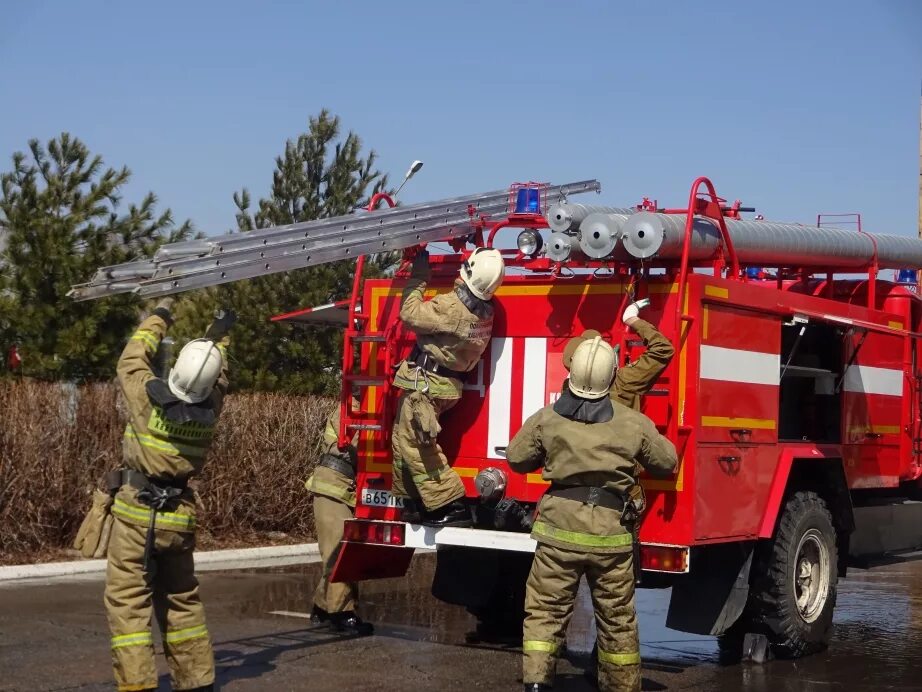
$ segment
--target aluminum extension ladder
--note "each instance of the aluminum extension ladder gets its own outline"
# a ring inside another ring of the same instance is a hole
[[[89,282],[73,286],[69,296],[77,300],[89,300],[122,293],[133,293],[147,298],[182,292],[372,254],[403,249],[424,243],[465,238],[474,231],[474,222],[483,217],[508,212],[509,189],[495,191],[388,209],[218,236],[164,245],[158,249],[153,258],[100,268]],[[569,195],[600,191],[600,183],[595,179],[547,187],[547,206],[566,200]]]

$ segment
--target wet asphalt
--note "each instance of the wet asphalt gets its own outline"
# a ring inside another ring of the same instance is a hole
[[[209,573],[200,576],[209,625],[213,637],[220,690],[275,690],[437,692],[459,690],[521,690],[520,653],[513,645],[483,645],[469,639],[476,622],[461,608],[445,605],[429,596],[434,556],[418,556],[407,578],[365,583],[361,613],[378,627],[374,636],[352,640],[312,625],[308,619],[310,593],[319,573],[319,564],[274,570]],[[638,596],[645,690],[783,691],[874,690],[922,690],[922,562],[902,562],[864,571],[853,569],[840,585],[834,638],[828,651],[801,660],[719,665],[715,639],[676,633],[664,627],[669,591],[640,591]],[[90,581],[0,588],[0,690],[112,690],[107,628],[102,606],[102,582]],[[559,662],[556,690],[595,690],[584,677],[579,655]],[[570,629],[570,646],[575,652],[591,647],[588,602],[581,603]],[[160,690],[171,689],[162,656]]]

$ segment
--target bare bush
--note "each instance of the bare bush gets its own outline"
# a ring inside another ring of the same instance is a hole
[[[120,466],[124,415],[119,411],[117,391],[113,385],[70,386],[28,381],[0,381],[0,563],[34,560],[69,546],[89,503],[92,489],[98,485],[106,471]],[[261,394],[236,394],[228,397],[202,477],[195,485],[201,505],[199,514],[202,544],[260,542],[275,531],[301,540],[313,535],[313,516],[303,482],[318,458],[318,441],[325,419],[334,406],[331,398]]]

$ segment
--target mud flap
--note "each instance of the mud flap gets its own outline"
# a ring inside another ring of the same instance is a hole
[[[704,635],[721,635],[740,617],[746,604],[749,592],[749,577],[754,547],[753,541],[697,547],[692,549],[689,574],[674,582],[665,626],[675,630]]]
[[[374,579],[401,577],[407,572],[414,553],[414,548],[343,541],[338,558],[331,573],[330,582],[355,582]]]

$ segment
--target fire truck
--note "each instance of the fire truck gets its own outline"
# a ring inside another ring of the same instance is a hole
[[[753,210],[720,198],[708,178],[694,181],[685,207],[663,209],[655,200],[621,208],[573,204],[571,195],[600,190],[597,180],[559,185],[515,183],[510,189],[421,205],[395,206],[387,195],[376,195],[365,214],[165,246],[152,260],[99,269],[92,282],[73,288],[78,300],[127,291],[153,296],[357,256],[353,292],[348,300],[273,317],[276,321],[344,327],[340,445],[358,436],[357,517],[347,522],[334,580],[363,580],[403,575],[418,548],[438,551],[433,594],[445,601],[465,606],[485,622],[520,622],[525,581],[535,544],[528,534],[537,503],[548,486],[539,473],[513,474],[503,459],[506,445],[527,417],[557,398],[566,377],[561,356],[568,339],[595,328],[618,349],[620,366],[629,368],[644,346],[619,320],[626,304],[645,297],[651,302],[642,315],[675,344],[676,356],[642,402],[642,410],[676,446],[680,463],[671,479],[640,478],[646,502],[639,530],[642,588],[672,588],[666,626],[683,631],[715,635],[732,644],[751,632],[766,635],[778,655],[795,657],[820,649],[830,636],[838,579],[873,556],[897,554],[922,546],[922,413],[922,310],[913,269],[922,267],[922,240],[870,233],[818,216],[816,225],[784,224],[742,217]],[[391,494],[391,430],[397,393],[391,385],[392,369],[410,352],[413,337],[400,325],[399,312],[405,268],[388,278],[363,279],[365,254],[402,249],[406,261],[425,242],[445,252],[431,255],[433,274],[427,295],[450,290],[463,260],[476,245],[502,248],[508,271],[497,296],[493,339],[477,369],[465,380],[462,400],[442,420],[439,441],[464,483],[475,526],[435,528],[401,522],[401,501]],[[880,278],[892,268],[895,280]]]

